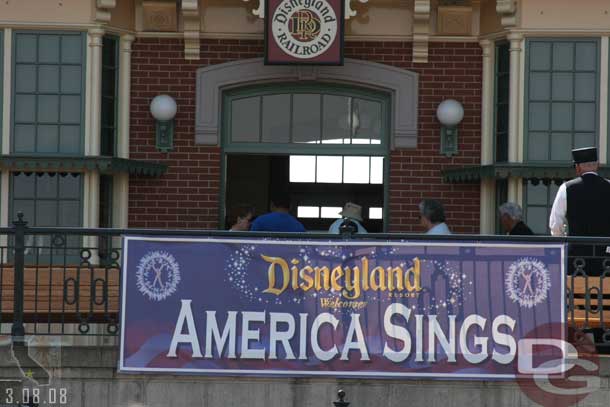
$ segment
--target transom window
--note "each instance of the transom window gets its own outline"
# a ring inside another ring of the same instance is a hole
[[[574,40],[546,40],[532,39],[527,42],[526,77],[526,160],[531,161],[571,161],[570,151],[574,148],[597,145],[598,116],[599,60],[599,40],[584,39]]]
[[[85,68],[84,36],[80,33],[46,33],[16,32],[14,38],[13,61],[13,102],[12,149],[13,153],[60,154],[80,155],[83,149],[84,84]]]

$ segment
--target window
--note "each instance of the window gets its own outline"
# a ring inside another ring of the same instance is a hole
[[[334,183],[357,184],[383,184],[383,157],[353,156],[316,156],[294,155],[290,156],[289,179],[291,183]]]
[[[38,154],[57,154],[80,155],[83,149],[84,97],[85,58],[83,34],[77,33],[44,33],[16,32],[14,36],[13,63],[13,115],[11,144],[13,153]]]
[[[18,212],[22,212],[29,226],[50,227],[77,227],[82,226],[82,174],[52,173],[30,173],[16,172],[11,174],[10,181],[11,195],[11,211],[15,220]],[[81,241],[78,235],[26,235],[26,261],[40,264],[44,263],[59,264],[73,263],[77,265],[80,261],[80,253]]]
[[[118,40],[116,37],[106,36],[103,38],[102,57],[102,91],[101,114],[101,155],[108,156],[112,156],[116,155],[117,122],[117,101],[118,79]]]
[[[558,187],[555,183],[545,184],[541,182],[533,182],[530,180],[525,182],[524,186],[525,194],[525,200],[524,211],[525,221],[535,234],[549,234],[548,222],[551,209]]]
[[[597,145],[598,117],[598,90],[599,44],[597,40],[537,40],[528,40],[526,63],[526,129],[525,148],[527,161],[562,161],[566,162],[571,160],[570,150],[574,148]]]
[[[222,135],[225,166],[223,190],[224,204],[223,211],[243,202],[252,204],[260,214],[267,210],[274,191],[286,191],[291,201],[294,213],[309,231],[325,231],[339,216],[345,202],[353,202],[361,206],[364,225],[369,232],[382,232],[384,224],[383,210],[387,192],[387,180],[384,175],[388,165],[386,158],[388,153],[390,96],[385,93],[341,85],[309,85],[288,83],[229,90],[223,94]]]
[[[496,44],[495,51],[496,58],[495,67],[495,90],[494,113],[495,139],[495,162],[508,162],[508,132],[509,110],[510,64],[509,43],[504,41]]]
[[[17,172],[11,174],[12,196],[12,210],[14,218],[19,211],[24,212],[24,217],[28,222],[30,226],[51,227],[61,226],[66,227],[76,227],[81,226],[81,221],[82,178],[80,174],[52,173],[29,173]]]

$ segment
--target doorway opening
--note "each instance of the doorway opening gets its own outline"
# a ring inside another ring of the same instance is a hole
[[[229,226],[234,220],[234,208],[242,207],[246,204],[255,208],[258,214],[266,213],[269,209],[271,192],[280,190],[288,193],[291,201],[291,213],[296,216],[308,231],[327,231],[332,223],[341,216],[340,212],[346,202],[354,202],[362,207],[362,224],[369,233],[383,232],[384,187],[383,182],[383,165],[384,157],[374,156],[274,155],[228,154],[226,158],[226,214],[225,225]]]

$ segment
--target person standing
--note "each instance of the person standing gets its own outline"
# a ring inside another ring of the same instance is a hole
[[[599,166],[596,146],[572,150],[572,154],[576,172],[578,177],[564,183],[559,188],[552,207],[549,219],[549,228],[553,236],[601,236],[605,237],[610,236],[610,182],[597,174]]]
[[[273,195],[271,199],[271,212],[256,218],[252,223],[250,229],[252,231],[288,232],[305,232],[305,226],[289,213],[290,207],[290,198],[287,193],[279,192]]]
[[[437,235],[445,235],[452,234],[446,223],[443,205],[439,201],[431,199],[426,199],[421,201],[419,205],[420,217],[420,223],[426,230],[426,234]]]
[[[518,204],[510,202],[506,202],[499,207],[500,217],[500,222],[504,231],[509,235],[534,235],[533,231],[522,221],[522,209]]]
[[[351,202],[347,202],[344,206],[343,210],[339,213],[342,217],[333,222],[329,228],[329,233],[339,234],[341,226],[346,219],[352,222],[356,225],[356,233],[367,233],[367,230],[362,226],[361,222],[363,221],[362,214],[362,208],[361,206]]]

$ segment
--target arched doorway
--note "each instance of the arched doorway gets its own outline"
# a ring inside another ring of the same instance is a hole
[[[254,205],[261,214],[268,210],[271,191],[283,188],[290,196],[294,214],[310,231],[324,231],[334,221],[345,202],[355,202],[363,207],[363,223],[370,232],[384,231],[387,211],[388,158],[390,134],[391,95],[386,92],[339,84],[290,82],[235,88],[222,92],[222,184],[221,223],[226,226],[232,222],[233,208],[246,203]]]

